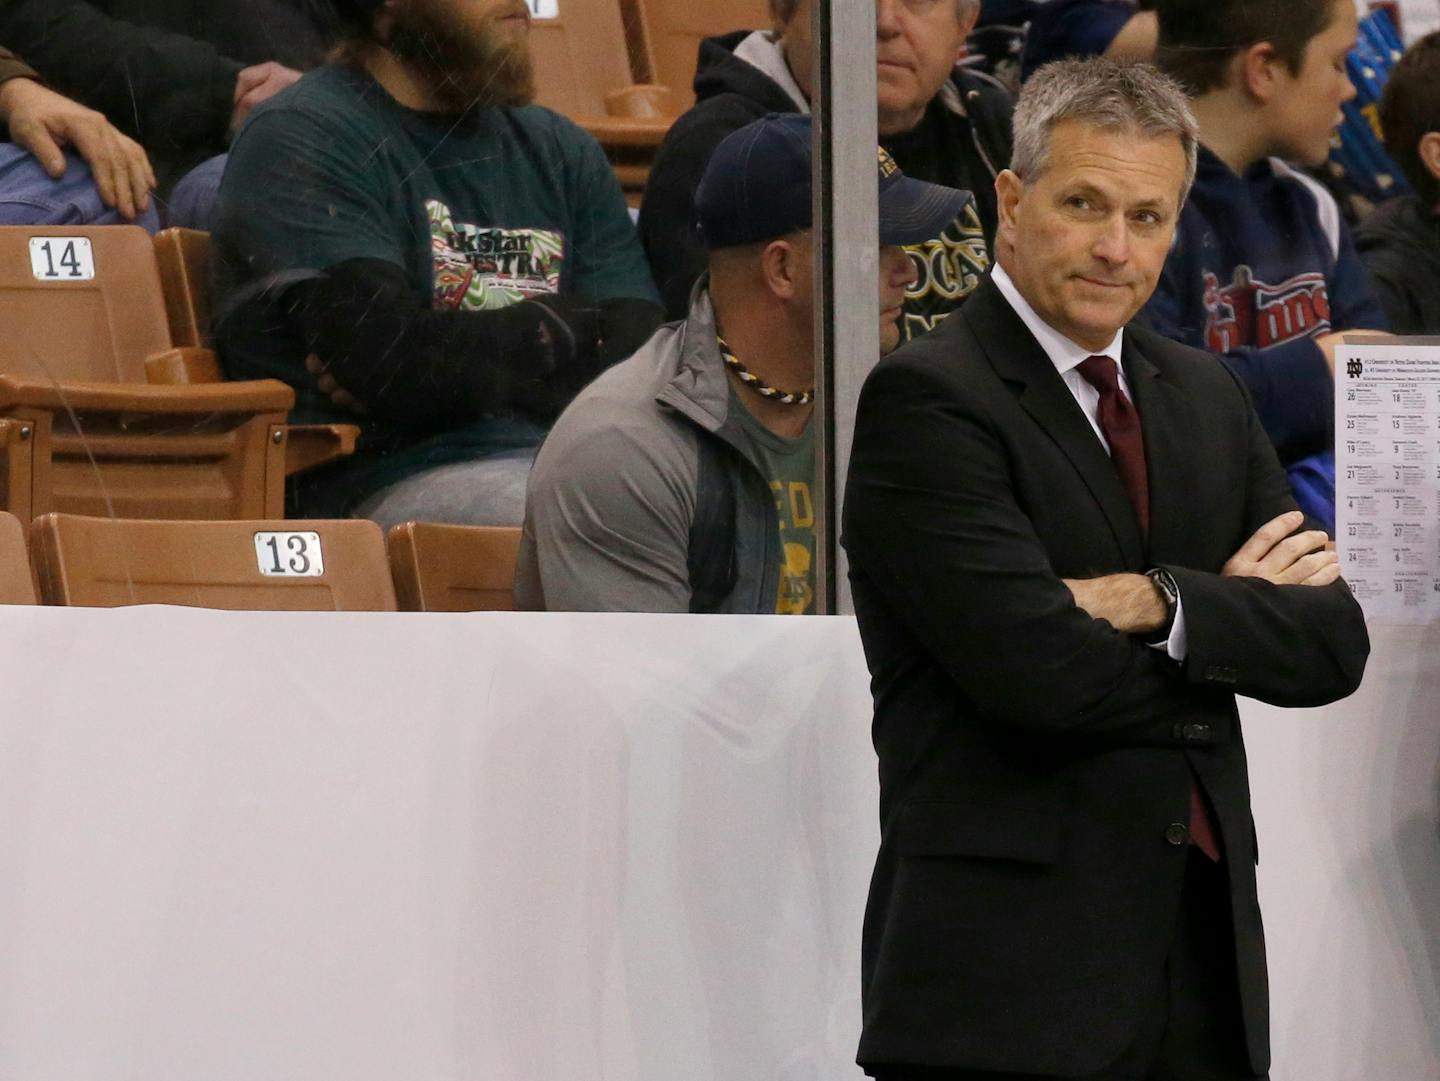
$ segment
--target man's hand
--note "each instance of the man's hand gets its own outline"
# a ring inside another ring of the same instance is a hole
[[[1076,605],[1088,613],[1092,618],[1109,622],[1119,632],[1129,635],[1153,635],[1165,626],[1168,610],[1160,590],[1147,576],[1135,574],[1118,574],[1095,579],[1063,581],[1074,597]]]
[[[67,167],[62,147],[72,145],[89,165],[103,202],[130,221],[147,209],[156,180],[144,148],[111,125],[103,115],[25,78],[12,78],[0,85],[0,116],[7,120],[11,139],[34,155],[51,178],[61,179]]]
[[[329,374],[323,361],[313,353],[306,357],[305,364],[307,371],[317,376],[316,387],[320,392],[329,396],[333,404],[359,416],[365,415],[368,411],[363,403],[341,387],[333,375]]]
[[[1313,339],[1324,355],[1333,380],[1336,367],[1336,348],[1344,344],[1343,338],[1351,337],[1368,341],[1379,341],[1393,337],[1390,333],[1374,330],[1355,330],[1351,331],[1336,331]]]
[[[1340,579],[1339,557],[1327,534],[1319,530],[1295,533],[1305,520],[1302,513],[1294,511],[1279,516],[1260,528],[1225,565],[1221,573],[1225,576],[1262,578],[1278,585],[1327,586]]]
[[[238,73],[233,99],[232,130],[238,130],[253,108],[298,81],[303,73],[272,61],[243,69]]]

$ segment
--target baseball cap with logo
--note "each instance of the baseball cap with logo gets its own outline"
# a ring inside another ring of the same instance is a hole
[[[702,237],[711,250],[771,240],[812,226],[811,180],[812,176],[811,117],[795,114],[773,114],[750,123],[725,138],[715,149],[696,193],[697,217]],[[970,193],[905,177],[887,151],[878,148],[879,190],[879,242],[885,245],[911,245],[933,239],[949,226],[973,198]]]

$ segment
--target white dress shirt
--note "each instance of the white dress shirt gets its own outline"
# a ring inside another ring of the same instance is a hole
[[[1046,323],[1021,294],[1006,271],[997,262],[992,271],[993,280],[1009,304],[1029,330],[1061,376],[1107,454],[1111,452],[1099,420],[1099,393],[1077,369],[1090,356],[1105,356],[1114,361],[1118,370],[1120,391],[1134,403],[1122,361],[1124,328],[1119,329],[1107,347],[1097,351],[1086,349],[1068,338]],[[1175,615],[1168,640],[1151,644],[1178,662],[1184,662],[1188,645],[1181,601],[1177,600]]]

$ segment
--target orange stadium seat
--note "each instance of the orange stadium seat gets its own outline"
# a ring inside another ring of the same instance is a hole
[[[651,65],[650,79],[671,88],[678,113],[687,110],[694,104],[693,83],[701,38],[741,29],[769,29],[773,23],[767,0],[722,0],[700,4],[692,0],[619,0],[625,7],[626,28],[631,40],[631,54],[649,56]]]
[[[31,545],[43,602],[54,605],[108,607],[156,603],[231,610],[395,611],[395,595],[386,560],[383,536],[377,524],[365,520],[221,521],[127,520],[50,513],[31,524]]]
[[[191,344],[174,344],[151,237],[136,227],[0,227],[0,316],[7,330],[0,345],[0,486],[4,507],[24,520],[52,511],[137,517],[220,518],[281,516],[291,428],[284,422],[295,398],[292,389],[275,380],[222,383],[213,352]],[[346,451],[337,436],[333,456]]]
[[[622,0],[540,0],[540,13],[533,19],[530,40],[535,64],[538,102],[574,120],[600,142],[632,204],[637,203],[656,150],[678,111],[676,95],[668,87],[655,84],[643,35],[628,34]]]
[[[11,514],[0,512],[0,605],[34,605],[36,598],[34,581],[27,553],[24,529],[19,520]]]
[[[209,233],[171,227],[155,235],[154,246],[172,342],[175,346],[209,350],[213,348],[212,320],[213,300]],[[360,429],[355,425],[310,424],[288,426],[285,442],[285,475],[290,476],[353,452]],[[218,368],[193,365],[186,372],[189,382],[201,382],[220,379]]]
[[[454,526],[432,523],[408,522],[392,527],[387,536],[390,564],[401,611],[461,612],[470,611],[509,611],[514,609],[513,586],[521,534],[520,528]]]
[[[172,227],[156,234],[153,241],[172,344],[178,347],[213,348],[211,321],[213,298],[210,275],[210,238],[207,232]]]

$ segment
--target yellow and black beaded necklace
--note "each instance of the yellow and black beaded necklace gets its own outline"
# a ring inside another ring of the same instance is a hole
[[[780,390],[764,383],[744,366],[722,337],[716,336],[721,356],[726,366],[751,390],[765,398],[780,404],[801,406],[810,404],[814,398],[813,388],[800,392],[789,392]]]

